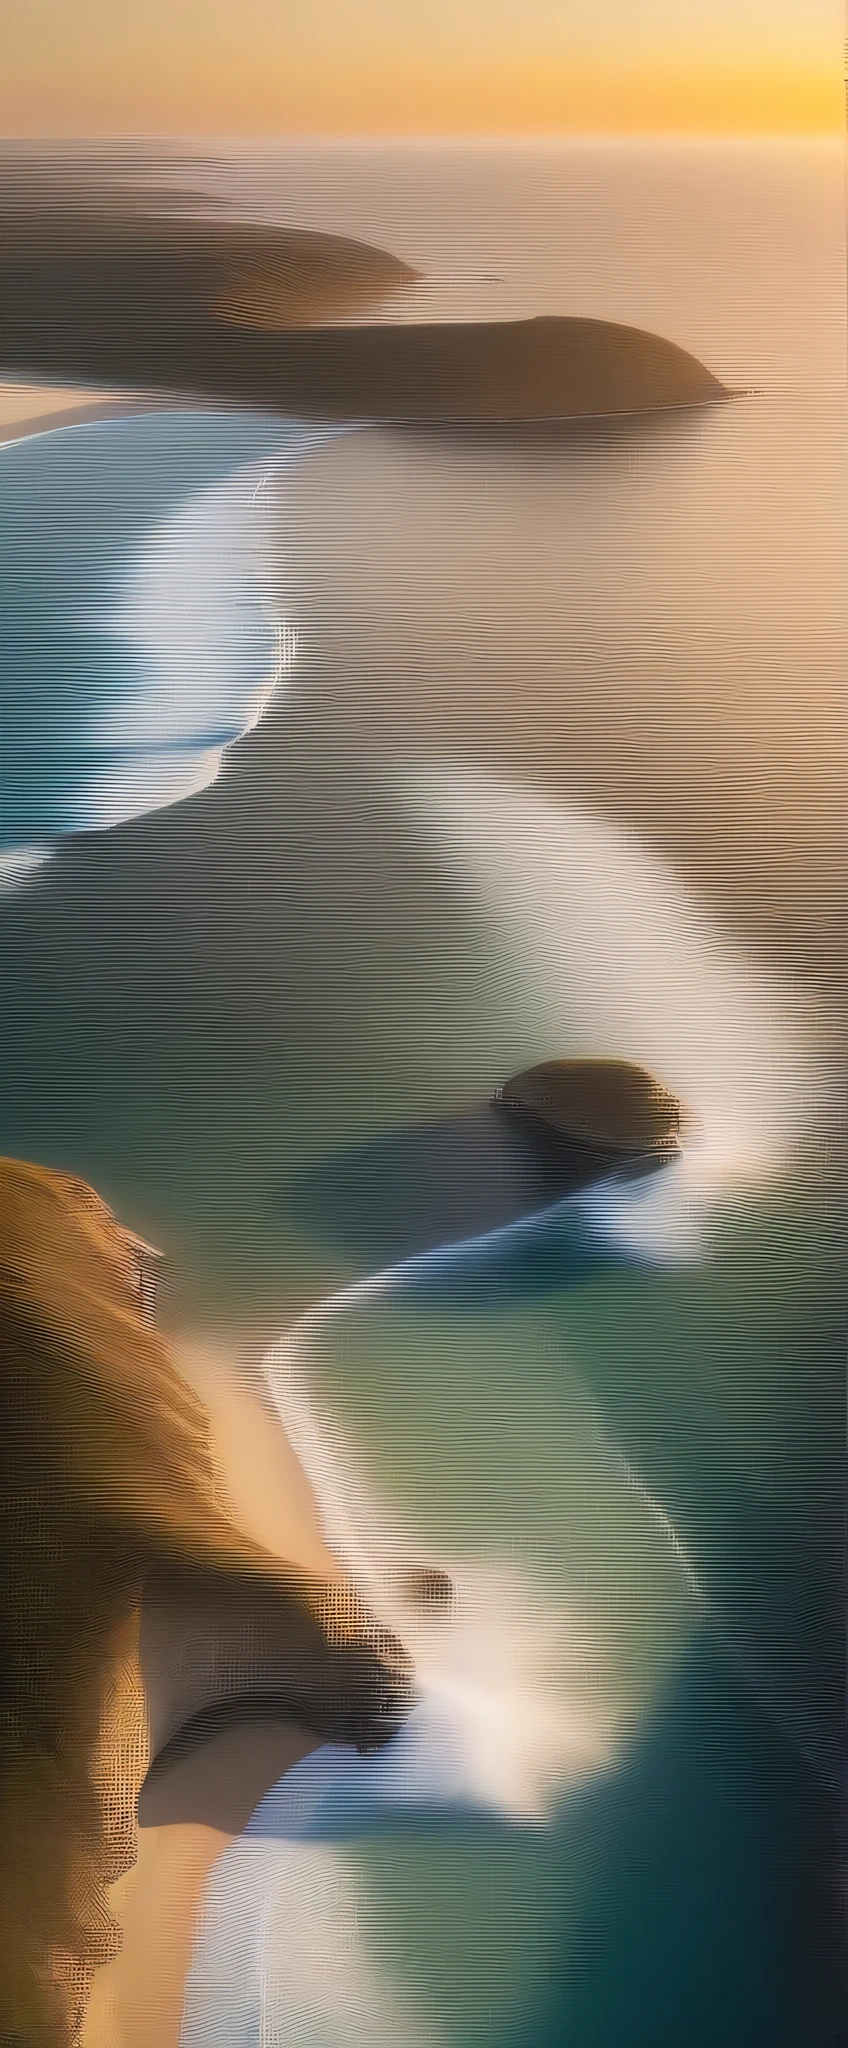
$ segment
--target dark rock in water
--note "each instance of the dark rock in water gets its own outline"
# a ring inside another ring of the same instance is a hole
[[[660,1163],[679,1152],[682,1117],[680,1102],[643,1068],[617,1059],[564,1059],[541,1064],[512,1077],[497,1094],[496,1104],[504,1113],[537,1130],[555,1144],[575,1147],[623,1165],[632,1160]]]
[[[432,1567],[422,1567],[406,1572],[403,1577],[402,1588],[405,1597],[418,1611],[433,1612],[449,1612],[453,1609],[455,1598],[455,1588],[449,1574],[440,1568]]]
[[[299,1225],[340,1244],[367,1267],[380,1267],[522,1224],[612,1174],[628,1179],[661,1169],[680,1156],[683,1115],[679,1102],[646,1071],[620,1059],[572,1059],[549,1062],[524,1071],[504,1084],[491,1102],[384,1134],[322,1162],[278,1196]],[[561,1247],[557,1269],[566,1284]]]

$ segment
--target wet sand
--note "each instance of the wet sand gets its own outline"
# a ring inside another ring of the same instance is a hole
[[[114,1889],[110,1898],[123,1932],[122,1952],[95,1980],[81,2048],[178,2048],[186,1979],[201,1915],[205,1883],[218,1857],[241,1832],[264,1794],[299,1760],[321,1745],[306,1732],[285,1724],[267,1722],[229,1729],[172,1767],[151,1800],[149,1824],[141,1826],[136,1866]],[[193,1812],[209,1814],[209,1820],[171,1817]]]
[[[95,1980],[80,2048],[178,2048],[186,1978],[207,1877],[218,1857],[242,1830],[266,1791],[295,1763],[321,1745],[308,1731],[265,1717],[225,1729],[173,1763],[142,1795],[137,1863],[113,1888],[109,1898],[124,1935],[121,1953]],[[340,1577],[338,1562],[324,1545],[312,1491],[277,1420],[262,1394],[258,1371],[243,1369],[208,1345],[186,1344],[178,1352],[183,1371],[206,1403],[236,1518],[243,1527],[282,1557],[327,1576]]]
[[[324,1577],[340,1578],[340,1565],[323,1540],[318,1510],[309,1482],[285,1435],[266,1390],[255,1346],[248,1358],[236,1359],[210,1342],[182,1341],[176,1349],[180,1368],[202,1400],[210,1417],[218,1456],[235,1517],[242,1528],[278,1555]]]
[[[35,394],[41,409],[31,415],[4,419],[0,416],[0,447],[34,435],[109,418],[117,420],[134,416],[142,412],[174,410],[182,412],[203,408],[190,395],[170,398],[163,394],[128,393],[120,397],[97,398],[85,403],[76,403],[44,409],[45,392],[40,389]]]

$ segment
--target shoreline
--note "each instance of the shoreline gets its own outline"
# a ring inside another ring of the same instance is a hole
[[[141,392],[137,395],[94,402],[36,414],[0,425],[0,447],[55,431],[110,418],[130,418],[150,412],[207,410],[207,403],[192,396],[184,398],[153,395]]]
[[[79,2048],[179,2048],[187,1976],[202,1912],[206,1883],[217,1860],[244,1829],[263,1796],[300,1760],[324,1745],[321,1739],[295,1724],[267,1715],[229,1726],[175,1760],[140,1799],[137,1863],[111,1889],[110,1904],[122,1932],[122,1950],[95,1976]],[[207,1409],[219,1464],[237,1524],[287,1561],[332,1578],[341,1577],[340,1563],[324,1542],[315,1494],[277,1415],[261,1394],[259,1375],[213,1343],[182,1338],[173,1347],[181,1371]]]
[[[280,411],[280,420],[309,428],[332,430],[377,428],[453,434],[513,432],[528,428],[574,428],[635,423],[706,410],[731,401],[762,396],[757,388],[728,387],[714,395],[646,406],[556,414],[529,414],[489,418],[448,413],[442,418],[411,415],[373,416]],[[15,442],[105,419],[129,419],[144,413],[268,410],[250,402],[192,393],[172,395],[141,392],[135,397],[109,399],[38,414],[0,426],[0,449]]]

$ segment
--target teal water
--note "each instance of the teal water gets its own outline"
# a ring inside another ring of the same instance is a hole
[[[264,607],[258,557],[262,541],[256,507],[269,464],[281,467],[316,438],[271,416],[170,411],[37,433],[0,449],[0,510],[3,750],[0,789],[0,853],[13,869],[16,853],[75,831],[98,830],[179,799],[214,779],[224,748],[247,731],[267,699],[279,667],[280,634]]]

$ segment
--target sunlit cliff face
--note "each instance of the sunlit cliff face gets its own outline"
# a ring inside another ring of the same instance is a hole
[[[410,1708],[408,1669],[349,1592],[284,1562],[238,1528],[229,1511],[204,1408],[147,1321],[138,1241],[86,1184],[72,1176],[8,1158],[0,1162],[0,1310],[4,1369],[0,1377],[0,1487],[7,1510],[0,1621],[4,1652],[4,1766],[0,1776],[0,2004],[5,2022],[34,2048],[70,2048],[95,1970],[115,1953],[117,1936],[105,1889],[133,1860],[138,1790],[152,1749],[210,1702],[240,1694],[274,1699],[279,1711],[325,1737],[381,1746]],[[146,1653],[137,1618],[155,1591],[166,1625],[158,1666]]]

